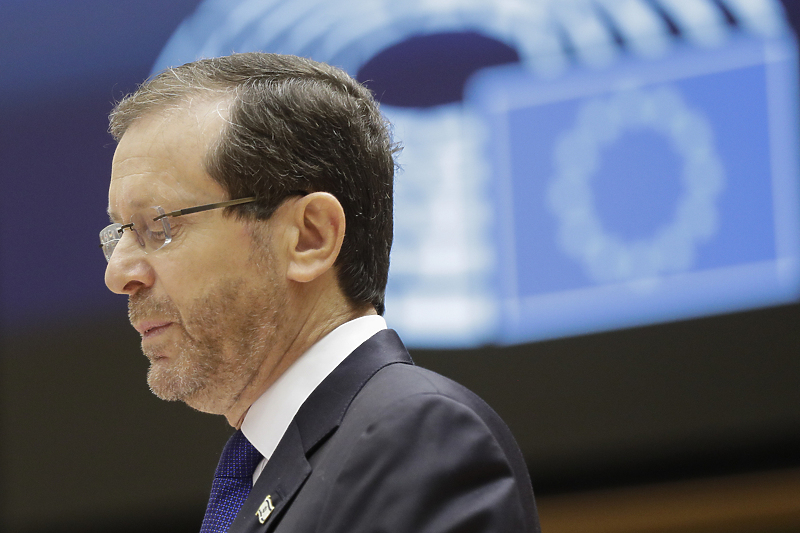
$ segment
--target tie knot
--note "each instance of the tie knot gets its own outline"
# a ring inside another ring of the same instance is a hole
[[[231,478],[244,479],[252,476],[256,466],[263,457],[259,451],[250,443],[241,430],[237,430],[230,438],[224,448],[215,473],[215,478]]]

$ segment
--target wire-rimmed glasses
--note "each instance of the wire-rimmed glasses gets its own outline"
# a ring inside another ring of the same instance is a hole
[[[146,254],[158,250],[171,242],[172,236],[169,218],[210,210],[248,203],[256,201],[256,197],[248,197],[233,200],[190,207],[166,213],[160,206],[155,206],[136,213],[132,215],[129,224],[113,223],[104,228],[100,233],[100,246],[108,263],[125,229],[129,229],[136,237],[138,243]]]

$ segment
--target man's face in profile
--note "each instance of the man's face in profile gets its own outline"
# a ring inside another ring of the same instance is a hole
[[[131,231],[125,231],[108,263],[105,282],[111,291],[129,296],[129,318],[142,337],[142,350],[151,362],[147,381],[154,393],[162,399],[180,400],[202,411],[224,413],[261,365],[278,329],[278,314],[285,300],[286,281],[277,275],[275,258],[264,222],[244,222],[216,210],[170,218],[172,241],[160,249],[146,254]],[[109,194],[109,212],[113,221],[127,224],[133,215],[154,206],[162,206],[166,212],[227,199],[224,191],[206,172],[202,162],[211,142],[216,139],[224,123],[215,104],[195,103],[190,108],[151,113],[133,123],[121,139],[114,156]]]

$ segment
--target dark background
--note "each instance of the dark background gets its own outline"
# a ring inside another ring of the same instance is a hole
[[[0,252],[2,312],[0,495],[1,531],[197,531],[218,455],[230,429],[223,418],[197,413],[182,405],[160,402],[148,392],[145,380],[147,362],[139,351],[138,336],[127,323],[125,299],[106,292],[103,282],[104,262],[95,242],[98,229],[106,224],[107,183],[114,143],[106,131],[106,116],[113,102],[148,76],[152,63],[176,26],[197,5],[195,0],[116,3],[98,0],[77,2],[13,1],[0,4],[0,180]],[[487,348],[465,351],[412,351],[417,362],[458,380],[482,395],[509,423],[529,463],[538,498],[592,489],[798,467],[800,458],[800,305],[788,306],[505,348]],[[796,29],[800,12],[796,3],[785,3]]]

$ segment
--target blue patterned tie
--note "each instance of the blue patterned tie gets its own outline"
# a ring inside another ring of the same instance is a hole
[[[252,486],[252,476],[256,466],[263,457],[247,439],[241,431],[237,430],[230,438],[224,448],[219,461],[212,484],[210,497],[201,528],[200,533],[223,533],[227,531],[241,507],[247,498]]]

